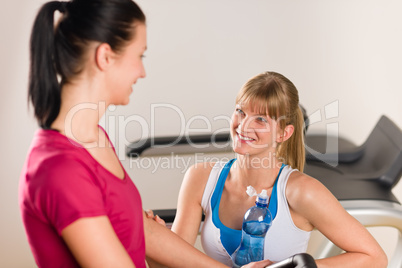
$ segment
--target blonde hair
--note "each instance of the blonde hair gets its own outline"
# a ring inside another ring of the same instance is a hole
[[[253,106],[260,114],[266,114],[272,119],[277,121],[279,128],[283,131],[287,125],[293,125],[294,131],[290,138],[285,141],[278,144],[276,152],[278,158],[282,160],[287,164],[303,172],[305,161],[305,152],[303,128],[304,128],[304,120],[302,112],[299,106],[299,98],[297,89],[291,81],[284,76],[275,72],[265,72],[255,76],[247,81],[238,94],[236,100],[236,104],[248,104]]]

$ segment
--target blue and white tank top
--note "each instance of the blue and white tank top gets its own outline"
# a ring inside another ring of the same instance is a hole
[[[222,224],[219,218],[219,209],[220,199],[230,167],[235,160],[235,158],[226,163],[217,162],[211,172],[204,191],[201,204],[205,215],[205,219],[201,231],[201,241],[205,253],[211,257],[231,267],[232,263],[230,256],[238,246],[241,240],[241,230],[234,230]],[[310,232],[302,230],[295,226],[291,217],[285,193],[286,185],[290,174],[295,170],[288,166],[282,166],[275,183],[271,196],[269,208],[273,217],[273,222],[266,236],[264,248],[264,258],[276,262],[287,258],[295,254],[306,252],[310,236]]]

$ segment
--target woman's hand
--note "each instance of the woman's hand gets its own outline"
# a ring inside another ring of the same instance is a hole
[[[248,264],[244,266],[241,267],[243,268],[263,268],[269,265],[273,264],[273,262],[269,260],[264,260],[257,262],[253,262]]]
[[[148,218],[152,219],[158,223],[166,227],[166,225],[165,221],[158,216],[157,214],[155,217],[152,210],[146,210],[145,213],[147,217]]]

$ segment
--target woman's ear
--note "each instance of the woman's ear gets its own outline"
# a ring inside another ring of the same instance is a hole
[[[106,70],[111,64],[114,60],[115,53],[114,52],[111,48],[109,44],[105,43],[101,43],[96,49],[95,54],[95,58],[96,66],[102,71]]]
[[[276,142],[279,143],[283,142],[289,139],[292,135],[294,131],[294,126],[292,125],[287,125],[283,131],[284,132],[278,133]]]

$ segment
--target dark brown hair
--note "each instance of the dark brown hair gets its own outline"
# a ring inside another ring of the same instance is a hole
[[[91,42],[107,43],[116,52],[120,52],[130,40],[134,39],[136,22],[145,23],[146,17],[137,4],[130,0],[73,0],[68,2],[60,1],[52,1],[43,5],[36,16],[31,35],[30,48],[30,65],[28,99],[33,103],[35,117],[42,128],[49,128],[59,113],[61,102],[61,86],[82,71],[87,51]],[[55,27],[54,19],[55,11],[59,11],[63,14]]]

